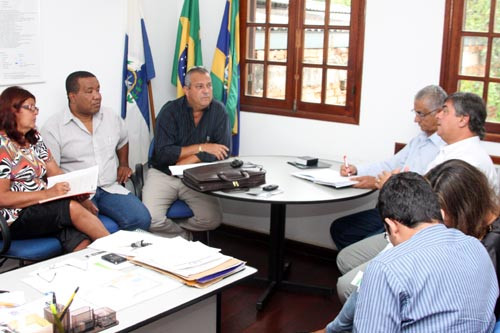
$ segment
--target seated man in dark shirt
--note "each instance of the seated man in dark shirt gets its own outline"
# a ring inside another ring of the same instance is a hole
[[[152,218],[150,231],[169,237],[180,236],[191,239],[190,231],[204,231],[216,228],[222,222],[222,213],[218,199],[195,191],[185,186],[179,178],[172,176],[168,166],[222,160],[228,157],[230,153],[231,136],[229,119],[223,104],[213,99],[211,78],[208,71],[201,67],[193,67],[187,72],[183,89],[185,96],[169,102],[163,106],[158,116],[156,126],[156,135],[154,139],[154,151],[150,162],[152,166],[148,172],[143,192],[143,202],[150,211]],[[195,216],[175,222],[166,217],[166,212],[173,202],[178,199],[185,201],[193,211]]]

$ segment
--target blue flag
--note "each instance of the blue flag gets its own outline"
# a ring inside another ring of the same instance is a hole
[[[239,124],[240,102],[240,69],[239,65],[240,55],[239,24],[239,0],[227,0],[222,21],[212,65],[211,75],[213,87],[213,94],[215,98],[225,104],[231,123],[233,136],[232,149],[232,154],[236,156],[239,154],[239,140],[240,128]]]
[[[128,9],[127,32],[125,38],[124,58],[123,67],[122,102],[122,109],[121,116],[124,118],[127,125],[129,141],[129,165],[133,167],[136,163],[145,163],[148,158],[148,149],[151,138],[150,129],[150,119],[148,87],[148,82],[155,77],[155,71],[142,11],[138,0],[128,0]]]

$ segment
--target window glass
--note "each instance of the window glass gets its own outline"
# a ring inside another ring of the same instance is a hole
[[[268,98],[277,99],[281,99],[281,100],[285,99],[286,77],[286,66],[268,65],[267,82],[267,92],[266,94]]]
[[[462,49],[460,65],[460,74],[470,76],[484,76],[485,70],[486,57],[487,49],[487,37],[462,37]]]
[[[274,61],[287,62],[287,52],[288,32],[288,28],[270,28],[270,36],[269,57],[268,61]]]
[[[261,64],[247,64],[247,80],[246,84],[245,93],[247,96],[251,96],[262,97],[263,95],[263,70],[264,66]]]
[[[479,32],[484,32],[488,31],[489,20],[490,16],[490,10],[491,4],[490,0],[465,0],[465,12],[463,26],[464,31]]]
[[[347,70],[328,69],[327,72],[326,101],[325,99],[325,104],[340,105],[346,105],[346,94],[347,74]]]
[[[324,34],[322,29],[305,29],[304,42],[304,51],[303,62],[310,64],[323,64],[323,48]]]
[[[305,102],[316,103],[321,103],[321,92],[322,76],[322,72],[321,68],[304,67],[302,74],[302,92],[301,101]]]
[[[330,10],[329,25],[342,26],[349,26],[350,24],[351,4],[351,0],[333,0],[330,4]]]
[[[288,1],[284,0],[281,0],[277,1],[271,1],[270,23],[279,24],[287,24],[288,22],[288,10],[289,5]]]

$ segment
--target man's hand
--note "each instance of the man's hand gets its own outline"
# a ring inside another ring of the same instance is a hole
[[[201,149],[204,153],[205,152],[209,153],[213,155],[218,159],[216,160],[221,160],[225,159],[228,155],[229,151],[229,148],[224,145],[213,143],[203,143],[205,144],[200,144]]]
[[[372,176],[361,176],[357,177],[353,177],[349,179],[353,180],[358,181],[358,183],[353,185],[354,188],[367,189],[376,189],[376,178]]]
[[[377,189],[381,189],[385,183],[391,176],[395,174],[399,174],[401,171],[399,167],[391,172],[385,171],[378,175],[375,182],[375,185]],[[403,170],[405,172],[409,171],[408,167]]]
[[[132,174],[132,170],[127,166],[119,166],[117,172],[117,179],[118,183],[122,184],[124,183],[129,179]]]
[[[99,211],[98,209],[91,200],[88,199],[82,202],[81,203],[82,206],[92,213],[92,214],[97,216]]]
[[[356,175],[357,173],[357,168],[353,165],[348,165],[347,167],[343,164],[342,163],[340,170],[340,175],[343,176],[349,176]]]

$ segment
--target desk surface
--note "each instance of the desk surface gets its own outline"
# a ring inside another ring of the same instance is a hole
[[[116,316],[119,321],[119,326],[114,326],[102,332],[114,332],[146,324],[155,320],[161,318],[216,294],[225,288],[255,273],[256,269],[247,266],[244,270],[232,275],[213,285],[203,289],[199,289],[186,286],[182,286],[170,291],[156,296],[140,303],[118,311]],[[20,290],[24,291],[27,302],[43,297],[42,293],[22,281],[22,279],[26,277],[32,272],[44,267],[56,264],[71,258],[80,259],[85,258],[85,255],[97,251],[90,249],[85,250],[61,256],[35,264],[4,273],[0,275],[0,285],[2,289],[11,291]],[[146,269],[141,267],[137,267],[137,269]],[[169,279],[166,275],[164,279]],[[74,284],[78,284],[77,280]]]
[[[295,172],[304,171],[287,163],[287,161],[292,161],[296,158],[292,156],[243,156],[238,158],[246,162],[250,162],[257,165],[261,165],[266,171],[266,184],[277,184],[283,193],[264,198],[250,195],[243,192],[221,192],[223,191],[210,192],[210,194],[220,197],[248,201],[272,203],[301,204],[333,202],[335,201],[350,200],[359,197],[365,196],[373,192],[373,190],[367,189],[358,189],[350,187],[337,189],[330,186],[319,185],[307,180],[301,179],[290,175]],[[323,161],[332,164],[331,168],[339,171],[341,163],[333,161],[321,160]]]

